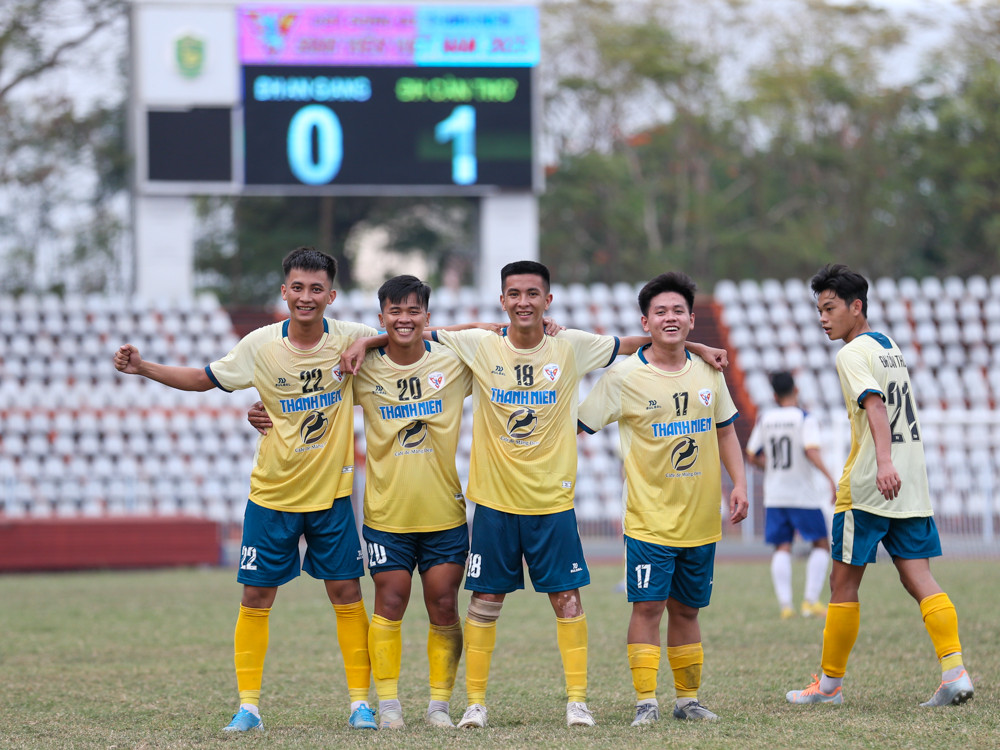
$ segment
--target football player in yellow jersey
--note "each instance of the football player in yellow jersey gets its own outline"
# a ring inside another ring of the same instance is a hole
[[[351,502],[354,452],[352,381],[341,369],[340,357],[350,342],[377,333],[376,328],[325,318],[324,313],[337,294],[332,287],[337,269],[334,257],[302,246],[284,257],[282,294],[290,314],[288,319],[251,332],[224,358],[203,368],[170,366],[143,360],[134,345],[122,345],[114,356],[114,366],[123,373],[140,375],[181,390],[206,391],[216,386],[226,391],[255,387],[276,418],[275,430],[259,439],[244,520],[241,562],[237,580],[244,586],[234,637],[234,659],[241,706],[224,732],[238,732],[263,729],[259,706],[263,668],[268,644],[269,614],[279,586],[300,575],[299,538],[304,535],[309,546],[301,568],[324,583],[337,617],[337,635],[344,662],[351,703],[349,727],[376,730],[375,716],[367,702],[370,683],[368,626],[359,579],[363,572],[363,559]]]
[[[892,338],[872,330],[867,319],[867,280],[844,265],[826,265],[811,279],[811,289],[816,297],[820,324],[830,339],[846,343],[838,353],[836,363],[851,426],[851,447],[838,488],[833,527],[831,594],[824,631],[820,676],[805,689],[789,691],[785,696],[791,704],[843,703],[842,682],[860,624],[859,589],[867,564],[875,562],[879,542],[892,557],[903,587],[917,602],[942,670],[942,683],[923,707],[965,703],[975,692],[963,663],[956,608],[930,572],[929,558],[942,554],[930,500],[916,403],[904,357]]]
[[[579,409],[579,429],[591,433],[617,421],[625,474],[624,523],[628,599],[633,605],[627,636],[627,654],[637,698],[634,727],[658,721],[657,677],[661,653],[659,628],[664,610],[668,613],[667,652],[676,687],[675,719],[718,719],[698,701],[703,655],[698,614],[711,598],[716,543],[721,539],[720,499],[722,462],[734,484],[729,499],[729,521],[739,524],[747,515],[748,503],[742,451],[733,424],[738,415],[722,374],[689,355],[685,341],[694,324],[695,283],[683,273],[673,272],[659,275],[644,286],[638,296],[643,329],[651,335],[651,343],[604,373]]]
[[[369,350],[354,380],[355,398],[365,414],[366,458],[363,534],[368,548],[368,562],[375,586],[374,613],[369,631],[369,649],[379,706],[379,729],[402,729],[404,722],[398,692],[402,653],[401,623],[410,598],[413,569],[419,569],[430,626],[426,643],[430,670],[430,698],[426,718],[435,727],[454,727],[449,714],[449,703],[462,650],[462,632],[457,604],[469,543],[465,501],[455,463],[464,398],[471,392],[472,374],[452,351],[422,338],[429,321],[430,287],[415,277],[404,275],[387,280],[378,291],[380,325],[386,332],[386,347]],[[254,405],[247,418],[261,432],[272,426],[262,405]]]

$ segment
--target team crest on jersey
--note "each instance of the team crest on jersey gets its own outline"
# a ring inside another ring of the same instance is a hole
[[[445,374],[439,371],[428,374],[428,383],[435,389],[441,389],[445,384]]]
[[[338,382],[342,382],[344,377],[341,369],[339,365],[332,367],[331,373]]]
[[[321,410],[315,410],[308,413],[300,426],[299,431],[302,442],[308,445],[313,444],[321,440],[324,436],[329,425],[329,420]]]
[[[514,411],[507,420],[507,431],[510,437],[516,440],[524,439],[530,436],[536,428],[537,424],[537,417],[534,409],[527,408],[522,408]]]
[[[698,393],[699,400],[707,407],[711,405],[713,398],[713,392],[709,389],[700,389]]]
[[[697,461],[699,450],[697,442],[689,436],[680,440],[671,452],[670,461],[675,471],[680,472],[684,472],[690,470]]]
[[[556,382],[560,374],[560,368],[558,364],[554,363],[550,363],[543,366],[543,373],[550,382]]]
[[[400,444],[403,448],[410,449],[419,447],[427,438],[427,425],[421,421],[415,421],[408,424],[398,432],[398,439]]]

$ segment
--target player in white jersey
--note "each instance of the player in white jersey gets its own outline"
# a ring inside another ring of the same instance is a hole
[[[825,616],[826,608],[818,601],[829,563],[829,544],[827,523],[822,507],[825,498],[835,501],[836,483],[824,464],[820,451],[820,430],[817,420],[798,405],[798,391],[791,373],[783,371],[770,374],[770,379],[777,406],[767,410],[760,416],[751,433],[746,448],[749,460],[764,472],[765,541],[775,547],[771,562],[772,583],[780,606],[782,620],[796,616],[792,604],[792,542],[796,532],[813,546],[807,561],[803,603],[800,610],[803,617]],[[828,480],[830,490],[828,495],[817,489],[814,480],[817,469]]]
[[[673,673],[676,696],[673,716],[678,719],[718,719],[697,700],[704,658],[698,616],[711,597],[716,542],[721,539],[721,464],[725,466],[734,484],[729,499],[729,520],[737,524],[747,516],[748,504],[742,451],[733,424],[738,414],[723,377],[704,362],[691,358],[686,348],[687,337],[694,324],[694,282],[683,273],[673,272],[654,277],[638,294],[643,329],[651,335],[651,343],[605,372],[579,409],[579,428],[589,434],[613,422],[618,422],[625,477],[623,532],[625,536],[628,599],[633,605],[627,636],[627,655],[636,694],[635,727],[658,721],[657,676],[661,653],[659,627],[665,609],[668,614],[667,655]]]
[[[449,714],[449,703],[462,650],[462,632],[457,603],[469,542],[465,502],[455,462],[464,400],[471,391],[472,373],[453,352],[422,337],[429,320],[430,287],[411,275],[403,275],[387,280],[378,291],[381,313],[378,320],[388,339],[385,348],[370,349],[354,381],[355,400],[364,412],[366,448],[363,534],[368,548],[368,563],[375,585],[374,612],[369,630],[369,649],[379,706],[379,729],[400,729],[405,726],[398,691],[402,654],[401,624],[410,597],[413,569],[419,570],[429,622],[427,649],[430,672],[430,699],[426,720],[436,727],[454,727]],[[257,405],[249,412],[250,423],[264,433],[272,426],[262,405]]]
[[[867,318],[867,280],[842,264],[824,266],[810,282],[816,296],[820,323],[829,338],[846,342],[837,356],[837,368],[851,425],[851,448],[838,489],[833,528],[831,596],[824,632],[820,677],[803,690],[788,691],[786,699],[793,704],[843,703],[842,682],[860,624],[859,589],[867,564],[875,562],[878,543],[890,554],[904,588],[917,602],[941,666],[942,680],[934,695],[921,706],[961,704],[973,697],[973,684],[963,664],[956,609],[930,572],[929,558],[942,554],[930,502],[920,424],[906,362],[898,346],[888,336],[871,330]]]
[[[359,579],[363,572],[362,554],[351,503],[354,458],[352,377],[341,370],[340,357],[351,341],[378,332],[372,327],[325,318],[324,313],[337,294],[332,287],[337,269],[334,257],[302,246],[283,259],[284,283],[280,289],[289,309],[290,319],[251,332],[225,357],[203,368],[170,366],[143,360],[134,345],[122,345],[114,356],[115,367],[123,373],[140,375],[181,390],[206,391],[216,386],[227,391],[255,387],[275,419],[275,429],[259,439],[244,520],[241,563],[237,579],[244,587],[234,638],[234,660],[241,705],[224,732],[239,732],[263,729],[259,706],[263,667],[268,644],[269,614],[279,586],[300,575],[300,568],[323,581],[337,617],[337,635],[344,661],[351,704],[349,727],[376,730],[375,715],[367,703],[369,690],[368,625]],[[299,539],[304,535],[309,547],[300,566]]]

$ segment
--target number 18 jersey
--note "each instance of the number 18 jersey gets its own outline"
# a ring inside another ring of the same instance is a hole
[[[902,354],[895,342],[882,333],[866,332],[848,343],[837,353],[836,364],[851,425],[851,447],[838,488],[835,513],[856,508],[878,515],[899,518],[932,515],[921,432],[908,371]],[[876,485],[877,467],[874,442],[862,403],[869,394],[878,394],[885,401],[890,425],[892,462],[902,480],[900,492],[892,501],[884,499]]]

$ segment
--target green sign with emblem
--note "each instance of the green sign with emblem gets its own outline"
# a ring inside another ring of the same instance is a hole
[[[205,44],[203,40],[191,34],[186,34],[175,41],[175,57],[179,72],[186,78],[196,78],[202,73],[205,54]]]

